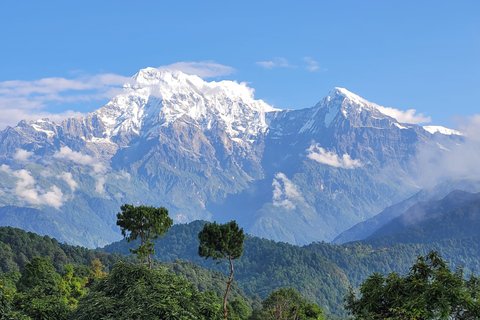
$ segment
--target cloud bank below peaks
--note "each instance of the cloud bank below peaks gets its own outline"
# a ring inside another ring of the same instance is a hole
[[[62,206],[65,200],[64,196],[60,188],[53,184],[48,191],[38,186],[30,172],[24,169],[18,170],[13,170],[7,165],[4,164],[0,166],[0,170],[17,179],[13,192],[19,199],[26,202],[31,205],[44,205],[51,206],[58,209]]]
[[[353,159],[347,154],[343,154],[341,157],[334,152],[328,151],[321,147],[317,144],[313,143],[307,150],[307,156],[308,158],[323,164],[339,168],[348,169],[354,169],[362,166],[361,161],[357,159]]]
[[[480,180],[480,114],[468,117],[463,124],[458,126],[458,129],[465,134],[461,140],[455,139],[454,140],[446,139],[437,142],[436,145],[420,145],[418,149],[417,157],[412,167],[418,168],[418,184],[423,187],[435,185],[449,179],[469,178],[468,179]]]
[[[107,170],[106,166],[95,158],[89,155],[84,154],[71,150],[69,147],[65,146],[58,151],[53,155],[54,158],[68,160],[80,165],[84,165],[92,167],[93,171],[90,175],[95,179],[95,188],[96,192],[100,194],[104,194],[105,190],[104,185],[106,181],[104,174],[105,174]],[[66,180],[70,177],[62,177],[69,185],[72,190],[74,190],[75,185],[72,189],[72,183]]]
[[[274,205],[279,207],[283,207],[289,210],[292,210],[296,208],[295,202],[296,203],[300,202],[303,203],[304,199],[297,187],[290,179],[288,179],[284,173],[279,172],[275,176],[272,183],[273,189],[274,187],[272,201]]]

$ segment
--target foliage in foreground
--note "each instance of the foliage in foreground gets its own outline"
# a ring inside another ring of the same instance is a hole
[[[281,288],[274,291],[263,301],[261,310],[256,310],[250,319],[253,320],[274,320],[278,319],[291,320],[323,320],[325,319],[323,311],[319,305],[309,302],[304,298],[293,288]]]
[[[143,266],[133,266],[119,262],[114,267],[111,273],[105,278],[99,281],[79,303],[77,308],[73,313],[72,318],[80,320],[101,319],[181,319],[219,319],[220,313],[220,302],[214,293],[200,293],[188,282],[182,278],[169,273],[164,269],[150,270]]]
[[[360,295],[358,299],[352,289],[345,299],[345,307],[352,315],[355,320],[393,319],[404,320],[450,319],[467,320],[480,319],[480,279],[472,275],[467,281],[464,277],[463,271],[460,267],[456,272],[452,272],[445,261],[440,258],[437,252],[432,251],[424,257],[419,256],[407,275],[403,278],[394,272],[386,276],[379,274],[372,274],[360,287]]]
[[[15,272],[10,272],[4,275],[0,279],[0,319],[28,319],[51,320],[68,319],[72,310],[76,307],[78,300],[85,294],[86,290],[85,286],[88,281],[87,277],[76,277],[74,268],[70,265],[66,265],[62,275],[57,273],[51,261],[47,258],[35,257],[26,265],[20,275]]]
[[[284,287],[293,287],[305,298],[322,306],[323,310],[332,319],[337,319],[346,314],[343,308],[343,297],[348,290],[349,282],[344,272],[335,264],[326,259],[325,255],[293,245],[246,235],[244,246],[244,251],[241,257],[235,261],[235,284],[247,294],[253,296],[257,294],[261,299],[265,299],[274,290]],[[173,261],[178,257],[195,263],[207,269],[219,271],[228,276],[230,270],[227,263],[218,264],[210,259],[206,260],[199,257],[197,249],[199,245],[198,233],[203,229],[205,221],[195,221],[188,224],[181,224],[173,225],[164,238],[158,240],[154,258],[163,261]],[[108,252],[115,252],[129,255],[129,245],[123,240],[112,244],[102,249]],[[340,248],[345,252],[344,247],[336,246]],[[364,278],[368,277],[370,271]]]

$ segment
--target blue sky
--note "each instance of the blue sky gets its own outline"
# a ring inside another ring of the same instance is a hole
[[[480,113],[480,1],[251,1],[118,1],[1,1],[0,6],[0,130],[24,117],[47,116],[56,120],[68,115],[93,111],[108,101],[125,77],[130,77],[142,68],[170,65],[203,67],[203,73],[213,67],[207,80],[225,79],[246,82],[255,89],[255,96],[278,108],[303,108],[313,106],[335,86],[343,87],[377,104],[402,110],[415,109],[433,124],[455,127],[459,118]]]

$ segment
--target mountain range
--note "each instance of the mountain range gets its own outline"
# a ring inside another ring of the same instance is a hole
[[[60,241],[92,247],[99,247],[121,238],[116,222],[116,214],[123,203],[165,206],[175,222],[186,222],[198,219],[224,221],[235,219],[249,233],[260,237],[302,245],[317,241],[331,241],[349,228],[376,215],[386,208],[412,196],[424,186],[418,179],[424,168],[417,159],[424,149],[438,156],[451,152],[451,147],[463,143],[465,137],[460,132],[440,127],[401,123],[389,114],[388,109],[370,102],[342,88],[333,88],[315,107],[293,110],[279,110],[254,97],[254,91],[245,84],[231,81],[207,82],[198,77],[180,72],[147,68],[141,70],[124,86],[123,91],[104,106],[81,117],[72,117],[58,123],[45,119],[29,122],[23,121],[0,132],[0,225],[7,225],[56,237]]]

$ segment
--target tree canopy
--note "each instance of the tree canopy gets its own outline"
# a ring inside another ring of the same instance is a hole
[[[263,306],[261,310],[257,311],[253,318],[253,320],[312,320],[323,320],[325,319],[323,311],[319,305],[309,302],[303,297],[293,288],[280,288],[277,290],[272,291],[268,297],[262,303]]]
[[[230,274],[225,295],[223,300],[224,318],[228,317],[227,298],[230,287],[233,281],[234,269],[232,260],[237,259],[243,254],[243,245],[245,238],[243,228],[239,227],[236,221],[231,221],[225,224],[218,224],[215,222],[205,224],[203,230],[199,232],[198,237],[200,241],[198,251],[199,257],[212,258],[213,260],[220,259],[227,259],[230,264]]]
[[[358,299],[352,288],[345,300],[345,307],[356,320],[393,319],[417,320],[438,319],[454,319],[471,320],[480,318],[480,298],[479,279],[472,275],[467,281],[464,277],[463,269],[459,268],[453,273],[445,261],[440,258],[437,252],[432,251],[424,257],[418,256],[416,263],[412,266],[409,273],[403,277],[394,272],[386,276],[376,273],[369,277],[360,287],[360,295]]]
[[[119,262],[114,267],[111,273],[106,277],[100,280],[80,301],[77,308],[72,314],[72,318],[77,320],[104,319],[116,319],[120,320],[141,319],[149,320],[158,319],[193,319],[220,319],[220,300],[215,293],[201,293],[196,290],[193,285],[182,278],[167,272],[166,269],[157,269],[151,270],[141,266],[134,266]]]
[[[121,227],[122,234],[128,243],[138,238],[142,239],[139,247],[135,249],[131,249],[131,252],[136,254],[141,261],[146,257],[148,257],[149,268],[152,268],[151,254],[154,254],[154,244],[151,240],[156,240],[159,236],[163,236],[173,224],[173,220],[168,215],[168,210],[163,207],[158,208],[151,206],[135,206],[127,204],[121,206],[122,212],[117,214],[117,225]]]

